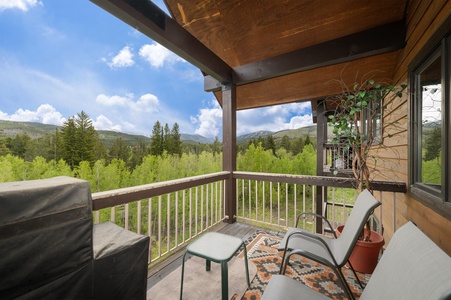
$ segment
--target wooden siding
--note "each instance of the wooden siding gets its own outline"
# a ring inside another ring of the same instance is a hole
[[[408,66],[415,57],[425,46],[430,38],[451,14],[451,1],[441,0],[425,1],[415,0],[410,2],[407,23],[407,43],[405,48],[400,51],[393,74],[398,84],[407,82],[408,76]],[[394,202],[391,193],[383,196],[383,222],[385,229],[385,238],[388,243],[394,230],[391,211],[396,209],[396,228],[411,220],[443,250],[451,256],[451,221],[414,199],[407,194],[397,194]],[[397,110],[384,116],[384,133],[393,135],[393,138],[384,138],[384,145],[392,149],[400,155],[392,157],[388,156],[384,158],[393,160],[393,164],[387,164],[385,171],[392,172],[393,166],[397,166],[397,175],[394,179],[408,182],[408,156],[409,138],[408,129],[409,113],[408,97],[406,96],[397,103]]]

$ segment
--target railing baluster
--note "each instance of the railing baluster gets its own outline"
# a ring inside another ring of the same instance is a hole
[[[111,209],[110,221],[113,222],[115,222],[115,206],[112,206]]]
[[[198,233],[198,188],[196,185],[195,194],[195,235],[199,234]]]
[[[209,221],[210,215],[208,211],[209,205],[209,204],[208,189],[208,183],[205,187],[204,185],[205,191],[205,229],[209,228],[208,223],[209,225]]]
[[[182,243],[184,243],[186,239],[186,190],[183,190],[182,193],[182,200],[183,210],[182,215],[183,213],[182,221],[183,225],[182,230]]]
[[[258,220],[258,182],[256,179],[255,184],[255,220]]]
[[[174,248],[177,248],[178,244],[179,246],[178,237],[178,228],[179,218],[178,207],[179,203],[178,201],[178,197],[179,191],[175,192],[175,239],[174,244],[175,244]]]
[[[124,219],[125,229],[128,230],[129,228],[129,203],[128,203],[126,204],[125,205],[124,215],[125,221]]]
[[[167,253],[169,252],[170,248],[170,227],[171,229],[170,222],[171,218],[170,217],[170,208],[171,210],[170,201],[170,193],[168,193],[167,196],[167,234]]]
[[[251,186],[251,182],[249,179],[248,184],[248,218],[251,219],[252,219],[251,208],[251,193],[252,195]]]
[[[295,225],[297,214],[297,184],[294,184],[294,206],[293,223],[293,227],[295,227]]]
[[[159,196],[158,197],[158,257],[161,257],[161,251],[162,233],[161,223],[162,205],[162,195],[161,195]]]
[[[277,225],[281,226],[280,225],[280,182],[277,183],[277,188],[278,202],[277,219]]]
[[[285,215],[285,226],[287,227],[289,226],[288,221],[289,217],[288,212],[289,214],[288,209],[289,204],[288,193],[288,183],[286,183],[285,186],[286,188],[285,203],[286,210]]]
[[[306,186],[307,185],[303,184],[303,207],[302,211],[306,211]],[[306,220],[307,219],[303,218],[303,227],[305,230],[306,226]]]
[[[149,255],[148,259],[149,263],[152,261],[152,236],[153,238],[152,231],[152,198],[149,198],[148,201],[148,234],[150,238]]]
[[[272,180],[270,183],[270,223],[273,223],[273,210],[272,206],[273,208],[272,201],[273,197],[272,196]]]
[[[141,234],[141,222],[142,218],[141,213],[141,200],[139,200],[137,204],[137,233],[140,234]]]
[[[265,207],[265,203],[266,205],[265,200],[265,181],[263,181],[262,184],[262,203],[263,219],[263,223],[265,223],[265,213],[266,215]]]

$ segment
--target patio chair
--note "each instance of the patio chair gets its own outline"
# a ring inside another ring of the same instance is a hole
[[[348,296],[353,300],[353,295],[349,286],[341,270],[342,267],[348,262],[357,280],[363,289],[363,286],[351,264],[348,261],[353,249],[356,244],[359,237],[364,228],[366,222],[376,207],[381,205],[368,190],[364,190],[358,196],[354,206],[346,222],[344,229],[339,237],[333,232],[335,238],[330,238],[323,235],[316,234],[296,228],[291,228],[284,237],[279,246],[279,251],[283,252],[280,274],[284,274],[288,263],[292,255],[297,254],[305,257],[332,268],[342,283]],[[331,225],[323,216],[314,214],[325,220],[330,228],[332,229]],[[297,227],[300,218],[304,213],[299,216],[295,226]]]
[[[377,299],[412,299],[451,300],[451,258],[436,245],[410,221],[396,231],[361,296],[360,300]],[[289,277],[282,275],[273,275],[263,294],[262,300],[283,299],[287,300],[294,299],[329,299],[324,295]]]

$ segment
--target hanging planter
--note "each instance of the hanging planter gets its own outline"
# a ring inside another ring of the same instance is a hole
[[[383,236],[374,231],[371,230],[370,235],[369,241],[358,240],[356,245],[353,250],[349,260],[356,271],[367,274],[372,274],[377,264],[379,257],[380,252],[385,242]],[[345,225],[339,225],[336,230],[337,236],[340,235]],[[365,229],[366,233],[369,229]]]

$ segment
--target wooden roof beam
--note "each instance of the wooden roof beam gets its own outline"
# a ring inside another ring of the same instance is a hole
[[[405,38],[406,32],[405,21],[401,20],[357,33],[353,34],[281,55],[234,68],[233,81],[235,84],[240,85],[272,78],[280,76],[313,69],[330,65],[347,62],[369,56],[391,52],[405,47]]]
[[[223,84],[230,83],[232,79],[232,68],[208,48],[204,45],[150,0],[89,0],[97,5],[144,34],[197,67],[205,73],[211,76]]]

